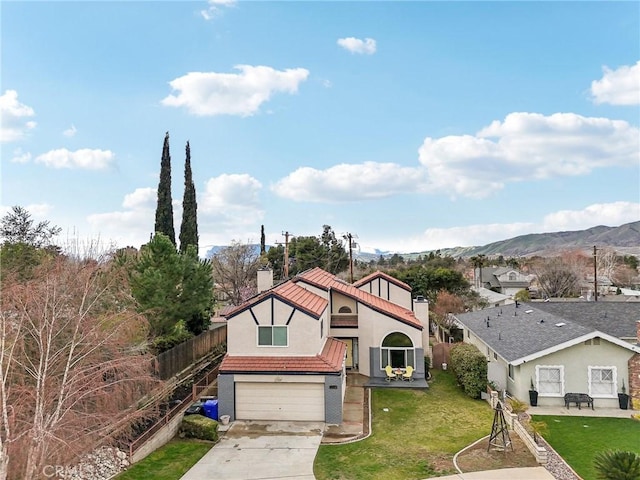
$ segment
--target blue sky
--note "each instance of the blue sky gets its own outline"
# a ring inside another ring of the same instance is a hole
[[[207,2],[1,2],[1,209],[19,205],[63,228],[62,240],[139,246],[148,240],[153,228],[164,132],[170,132],[175,227],[179,232],[184,175],[185,144],[189,140],[197,200],[201,252],[233,241],[258,242],[263,224],[268,245],[284,241],[283,231],[295,236],[319,235],[326,223],[340,236],[351,232],[363,251],[378,249],[403,253],[459,246],[481,245],[523,234],[583,229],[598,225],[616,226],[640,219],[640,2],[476,2],[360,1],[356,2],[219,0]]]

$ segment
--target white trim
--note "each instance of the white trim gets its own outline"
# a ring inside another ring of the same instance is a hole
[[[536,384],[535,385],[540,397],[547,397],[560,398],[564,396],[565,390],[564,365],[535,365]],[[560,373],[560,394],[552,394],[546,393],[544,394],[540,391],[539,384],[540,386],[539,371],[541,368],[548,369],[558,369]]]
[[[594,366],[588,365],[588,392],[591,397],[596,398],[617,398],[617,366]],[[613,390],[611,394],[594,394],[592,391],[591,374],[592,370],[608,370],[612,370],[612,390]]]
[[[562,350],[569,347],[579,344],[587,340],[599,337],[621,347],[636,353],[640,353],[640,345],[634,345],[602,332],[598,331],[594,331],[589,333],[565,342],[517,359],[510,362],[514,365],[519,365]]]

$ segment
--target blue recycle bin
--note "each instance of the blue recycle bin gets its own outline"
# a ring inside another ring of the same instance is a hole
[[[202,407],[203,407],[204,415],[209,418],[213,419],[217,421],[218,419],[218,399],[211,399],[205,401]]]

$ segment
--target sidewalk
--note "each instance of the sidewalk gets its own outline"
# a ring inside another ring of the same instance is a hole
[[[530,467],[526,468],[514,468],[486,471],[465,473],[441,477],[437,477],[438,480],[555,480],[553,475],[544,467]]]

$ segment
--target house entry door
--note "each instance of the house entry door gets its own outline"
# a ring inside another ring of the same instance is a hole
[[[345,364],[346,368],[353,368],[354,364],[353,359],[353,339],[349,338],[345,339],[339,339],[344,342],[345,342],[347,346],[346,351],[346,357]]]

